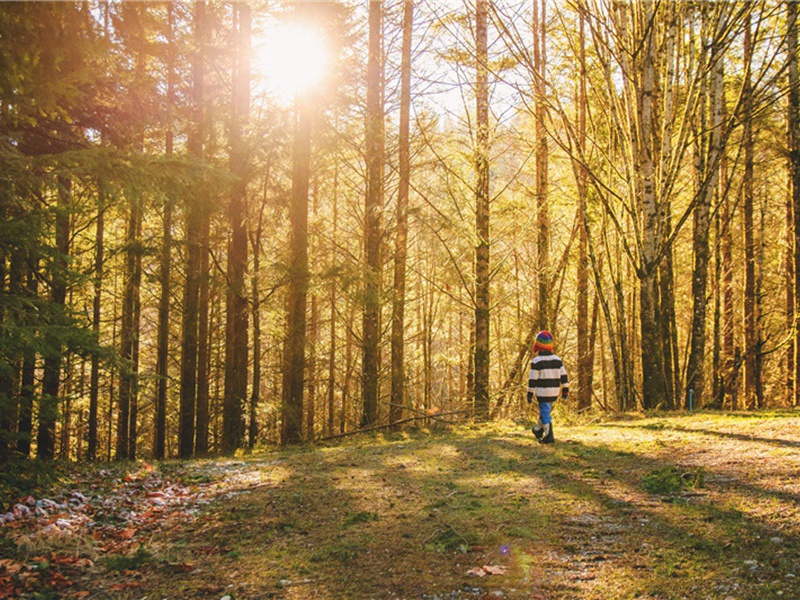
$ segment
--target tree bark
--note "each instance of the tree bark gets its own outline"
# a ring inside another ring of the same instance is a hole
[[[410,156],[411,63],[411,49],[413,25],[413,0],[404,0],[403,36],[402,41],[400,112],[399,135],[399,175],[396,226],[396,237],[391,345],[392,357],[390,423],[395,423],[403,418],[403,409],[405,405],[404,389],[406,380],[405,369],[405,303],[408,219],[408,207],[411,165]]]
[[[699,408],[704,402],[705,374],[706,321],[707,307],[707,287],[709,256],[710,213],[717,180],[722,139],[723,116],[722,107],[722,62],[720,57],[710,70],[710,81],[708,81],[710,129],[704,119],[701,120],[700,129],[709,133],[699,136],[702,147],[698,148],[698,161],[696,165],[699,200],[694,211],[694,226],[693,237],[694,263],[692,284],[693,310],[690,349],[687,370],[686,397],[684,407],[690,409],[690,401]],[[712,23],[710,32],[704,32],[704,38],[700,41],[705,52],[706,46],[705,36],[713,35],[717,25]]]
[[[786,287],[789,291],[787,319],[793,332],[793,343],[789,351],[788,366],[790,385],[790,402],[792,406],[800,406],[800,321],[796,317],[796,308],[798,293],[800,293],[800,77],[798,65],[798,4],[793,1],[787,1],[787,42],[789,85],[788,103],[789,155],[791,203],[792,211],[790,225],[793,234],[789,247],[793,248],[793,272],[794,280]]]
[[[380,298],[381,266],[380,254],[383,201],[384,128],[383,124],[381,35],[382,31],[382,2],[378,0],[369,0],[369,30],[367,74],[365,140],[366,160],[366,185],[364,223],[364,302],[362,342],[362,388],[363,410],[361,420],[361,428],[375,425],[378,419],[380,319],[381,302]]]
[[[229,214],[232,230],[228,256],[229,311],[227,318],[230,324],[227,330],[230,334],[227,346],[226,362],[231,366],[226,371],[225,400],[223,419],[223,452],[232,453],[242,445],[244,433],[244,408],[247,396],[248,332],[248,309],[245,285],[245,273],[247,264],[246,203],[246,190],[249,171],[248,154],[243,129],[248,120],[250,97],[250,70],[251,16],[249,3],[240,2],[235,5],[237,22],[235,58],[236,57],[233,91],[231,138],[231,171],[239,177],[235,184],[229,208]]]
[[[590,360],[590,337],[588,321],[589,265],[587,227],[587,211],[588,175],[582,161],[578,166],[579,224],[578,230],[579,238],[577,273],[577,345],[578,349],[577,406],[578,413],[591,409],[592,390],[589,383],[593,366]],[[585,21],[584,16],[579,14],[579,44],[578,137],[579,151],[582,158],[586,156],[586,139],[587,85]]]
[[[475,193],[476,211],[475,288],[475,322],[474,369],[474,412],[476,420],[485,420],[489,419],[490,335],[490,203],[488,80],[487,12],[488,0],[476,0],[476,112],[475,159],[476,189]]]
[[[299,96],[296,101],[295,132],[293,159],[292,194],[290,208],[290,244],[287,331],[284,352],[282,420],[281,441],[283,445],[300,443],[302,439],[305,364],[306,324],[306,311],[309,274],[308,267],[308,214],[312,121],[311,99]]]
[[[132,199],[131,203],[126,238],[125,261],[120,337],[119,410],[118,414],[115,456],[117,460],[135,459],[135,424],[137,415],[139,323],[140,303],[142,210],[138,199]]]
[[[62,356],[63,352],[62,341],[49,330],[45,336],[47,351],[44,356],[42,383],[42,394],[39,407],[39,421],[37,437],[37,457],[44,460],[51,460],[55,453],[55,427],[58,414],[58,400],[60,384]],[[55,219],[55,247],[56,253],[53,259],[51,274],[51,297],[57,321],[63,319],[63,312],[66,308],[67,286],[66,275],[70,246],[70,214],[72,187],[72,181],[59,176],[58,181],[58,200]]]
[[[545,125],[546,109],[546,0],[533,0],[533,54],[535,109],[535,143],[537,230],[537,240],[538,300],[537,319],[539,329],[552,328],[552,302],[550,291],[550,221],[548,205],[548,149]]]
[[[183,303],[179,424],[179,442],[178,453],[180,458],[189,458],[194,454],[195,420],[197,383],[198,320],[201,255],[201,201],[198,190],[193,190],[195,197],[187,200],[186,219],[187,260]],[[204,49],[207,33],[206,14],[206,3],[201,0],[194,5],[195,38],[198,46],[193,58],[192,71],[192,120],[187,141],[187,146],[190,157],[201,160],[203,154],[204,134],[204,89],[205,67]]]
[[[172,214],[173,208],[171,199],[165,200],[162,227],[162,240],[161,259],[159,271],[160,293],[158,312],[158,324],[155,413],[154,432],[154,457],[158,460],[163,460],[166,456],[166,416],[168,381],[170,295],[170,269],[172,238]],[[173,122],[173,113],[175,97],[175,65],[176,55],[174,41],[174,7],[170,3],[167,8],[168,12],[168,30],[167,37],[168,51],[167,78],[167,129],[165,143],[165,154],[170,158],[173,154],[174,139]]]
[[[744,37],[744,47],[745,79],[742,92],[743,98],[744,129],[743,134],[744,157],[743,194],[745,271],[744,307],[745,351],[745,402],[747,408],[760,408],[763,404],[763,392],[761,383],[760,362],[759,357],[761,350],[758,309],[756,295],[756,256],[754,222],[754,144],[752,111],[753,107],[753,91],[751,79],[753,48],[750,16],[748,13]]]
[[[640,69],[641,85],[635,90],[637,98],[636,164],[638,204],[641,222],[642,239],[640,279],[640,307],[641,349],[643,380],[643,408],[650,409],[665,405],[669,402],[661,333],[661,315],[658,282],[659,253],[664,233],[664,217],[655,188],[655,176],[654,109],[656,88],[655,81],[655,34],[653,30],[654,6],[652,0],[646,0],[640,5],[639,24],[643,37]]]

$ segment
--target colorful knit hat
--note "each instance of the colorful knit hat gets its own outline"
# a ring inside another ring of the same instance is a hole
[[[552,335],[546,330],[542,330],[537,334],[533,348],[534,352],[543,351],[553,351],[554,346],[553,339]]]

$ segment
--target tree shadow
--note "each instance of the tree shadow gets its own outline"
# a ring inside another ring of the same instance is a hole
[[[734,433],[716,431],[707,429],[699,429],[682,427],[678,425],[666,425],[662,424],[654,425],[643,425],[627,424],[623,425],[612,423],[608,423],[603,426],[618,429],[639,429],[659,431],[663,430],[667,430],[685,433],[698,433],[715,437],[740,441],[764,443],[764,444],[782,447],[800,448],[800,441],[780,439],[776,438],[767,438]]]

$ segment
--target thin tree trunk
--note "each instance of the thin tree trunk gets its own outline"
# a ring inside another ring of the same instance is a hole
[[[120,336],[120,353],[121,365],[119,377],[119,406],[115,455],[117,460],[134,459],[132,452],[135,442],[135,424],[137,403],[138,379],[139,296],[141,276],[141,241],[142,213],[139,200],[135,199],[131,203],[126,240],[125,265]]]
[[[223,423],[223,452],[232,453],[242,445],[244,433],[244,407],[247,399],[248,331],[248,309],[245,285],[245,275],[247,260],[246,210],[248,166],[246,142],[243,129],[248,120],[250,100],[250,74],[251,12],[248,2],[240,2],[235,5],[237,25],[233,92],[231,138],[231,169],[239,178],[235,185],[229,208],[229,214],[232,230],[228,256],[229,303],[230,311],[228,315],[230,338],[228,342],[226,359],[231,368],[226,371],[225,397]]]
[[[168,384],[170,293],[170,270],[172,238],[172,202],[169,198],[164,205],[161,260],[159,273],[160,287],[160,295],[158,311],[158,332],[157,347],[155,415],[154,430],[154,457],[158,460],[163,460],[166,456],[166,415]],[[175,91],[174,7],[170,3],[167,8],[168,12],[168,31],[167,42],[168,46],[167,101],[167,128],[165,144],[165,154],[169,157],[173,155],[174,136],[172,115],[174,106]]]
[[[39,408],[39,424],[37,438],[37,457],[46,460],[53,459],[55,452],[55,429],[58,411],[58,400],[60,384],[62,356],[63,350],[61,340],[48,331],[45,337],[47,350],[44,356],[42,383],[42,395]],[[67,295],[66,270],[70,247],[70,211],[72,188],[72,181],[59,176],[58,181],[58,202],[56,210],[55,227],[56,254],[54,258],[51,276],[51,301],[57,309],[64,309]]]
[[[702,406],[704,401],[705,373],[704,365],[706,340],[707,287],[709,254],[710,212],[717,181],[719,155],[721,150],[723,121],[722,104],[722,90],[723,80],[720,59],[711,71],[711,80],[709,84],[709,111],[711,126],[707,141],[705,135],[700,137],[705,146],[699,149],[699,163],[697,167],[697,179],[700,197],[694,212],[694,264],[692,285],[693,305],[690,352],[688,360],[685,409],[690,407],[690,394],[694,394],[694,406]],[[701,119],[701,129],[706,132],[705,119]],[[704,49],[706,40],[701,40]],[[705,104],[701,103],[701,111]]]
[[[33,424],[33,402],[35,389],[36,353],[28,349],[23,357],[21,377],[19,416],[18,427],[19,438],[17,444],[17,450],[24,457],[29,457],[31,448]],[[38,296],[38,276],[36,272],[38,268],[38,260],[32,257],[27,276],[26,289],[27,299],[32,300]],[[37,317],[30,308],[27,308],[25,318],[26,325],[33,327],[37,322]]]
[[[546,0],[533,0],[533,54],[535,109],[536,116],[535,134],[537,236],[538,302],[537,319],[539,329],[553,328],[551,321],[552,301],[550,294],[550,220],[548,206],[548,149],[545,125],[546,113]]]
[[[361,421],[361,428],[375,425],[378,419],[380,319],[381,302],[380,297],[381,263],[380,256],[383,196],[384,128],[383,124],[381,43],[382,23],[382,2],[378,0],[369,0],[369,41],[368,46],[365,135],[367,173],[364,220],[364,286],[364,302],[362,344],[362,389],[363,409]]]
[[[335,278],[331,278],[330,287],[330,343],[328,373],[328,436],[333,436],[335,423],[335,399],[337,344],[336,333],[336,307],[337,299]],[[330,254],[331,266],[337,264],[338,222],[339,218],[338,207],[339,162],[335,160],[333,182],[332,232]],[[344,405],[344,392],[341,399]]]
[[[391,341],[392,347],[391,402],[389,417],[390,423],[395,423],[403,418],[403,408],[405,404],[404,390],[406,378],[405,371],[405,299],[408,225],[408,205],[410,182],[410,118],[411,96],[411,48],[413,25],[413,0],[404,0],[403,36],[402,41],[400,114],[399,133],[399,176],[396,223],[396,242],[394,272],[394,286]]]
[[[102,288],[104,261],[104,237],[105,203],[104,193],[101,189],[99,199],[95,238],[95,263],[93,289],[94,287],[92,325],[92,330],[99,344],[101,316]],[[87,455],[88,460],[93,461],[97,458],[98,435],[98,417],[100,365],[98,352],[94,352],[91,357],[89,416],[89,425]]]
[[[201,248],[200,239],[202,230],[201,201],[197,190],[192,190],[196,197],[187,201],[186,220],[187,260],[184,293],[182,327],[180,395],[179,418],[179,443],[178,454],[180,458],[190,458],[194,453],[197,374],[199,288],[201,272]],[[207,34],[206,13],[206,3],[201,0],[194,5],[195,37],[198,47],[193,58],[192,71],[192,97],[193,117],[187,141],[189,156],[198,159],[202,158],[204,139],[204,89],[205,67],[204,48]]]
[[[490,211],[489,134],[487,18],[488,4],[487,0],[476,0],[476,106],[475,161],[476,189],[475,195],[476,209],[475,288],[474,412],[476,420],[485,420],[489,419],[490,337]]]
[[[591,408],[592,392],[590,384],[592,365],[590,361],[590,337],[588,329],[589,263],[587,229],[587,208],[588,174],[582,162],[578,167],[579,225],[578,229],[579,237],[577,276],[577,325],[578,371],[577,409],[580,413]],[[581,156],[586,157],[587,70],[586,66],[585,35],[585,20],[582,13],[579,17],[579,33],[580,39],[579,66],[578,123],[578,142]]]
[[[296,104],[292,191],[290,210],[291,231],[290,235],[289,284],[287,331],[284,353],[282,420],[281,441],[284,445],[302,442],[303,411],[306,355],[306,313],[309,272],[308,267],[308,214],[312,121],[311,99],[298,96]]]
[[[307,384],[308,397],[306,405],[306,414],[305,439],[312,442],[316,436],[315,432],[316,412],[317,382],[317,351],[316,351],[319,335],[319,316],[318,301],[316,295],[312,294],[311,301],[308,343]]]
[[[200,456],[208,455],[209,448],[210,406],[210,353],[212,328],[210,326],[210,287],[212,283],[210,276],[210,214],[204,209],[202,216],[200,243],[200,264],[198,294],[197,353],[197,373],[195,423],[195,441],[194,454]]]
[[[745,80],[742,93],[743,97],[744,130],[743,137],[745,167],[743,185],[744,232],[745,266],[744,314],[745,326],[745,404],[747,408],[757,408],[762,404],[757,392],[761,388],[757,356],[760,352],[756,298],[756,256],[754,226],[754,149],[752,113],[753,103],[752,96],[751,69],[753,53],[750,17],[748,13],[744,39]]]
[[[251,277],[253,341],[253,377],[249,408],[248,446],[252,449],[255,445],[259,431],[257,417],[257,413],[261,390],[261,367],[262,339],[260,312],[261,308],[260,297],[260,262],[261,242],[263,227],[263,219],[264,203],[262,203],[257,229],[251,239],[253,258],[253,269]]]
[[[800,322],[797,318],[796,312],[797,298],[800,293],[800,77],[798,63],[798,4],[793,1],[787,1],[787,29],[789,85],[788,105],[789,153],[789,160],[791,183],[791,211],[790,228],[792,232],[792,239],[788,247],[793,248],[793,281],[788,285],[787,314],[790,330],[794,332],[792,345],[789,350],[788,368],[790,384],[790,405],[800,407]]]

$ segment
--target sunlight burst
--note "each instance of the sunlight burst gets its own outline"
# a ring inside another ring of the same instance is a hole
[[[281,23],[266,31],[262,42],[256,44],[256,68],[264,78],[267,89],[285,100],[292,100],[296,95],[312,89],[322,82],[329,70],[329,50],[324,35],[317,29],[308,25],[299,23]]]

